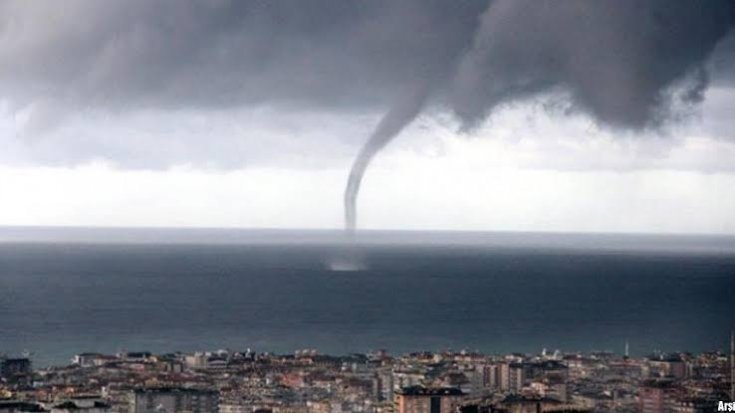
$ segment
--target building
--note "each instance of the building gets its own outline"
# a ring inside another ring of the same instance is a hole
[[[499,363],[483,366],[483,383],[485,387],[497,390],[508,391],[516,393],[520,391],[526,380],[526,367],[521,363],[510,362],[512,363]]]
[[[711,400],[691,398],[686,398],[684,399],[675,400],[670,407],[670,411],[673,413],[704,413],[712,411],[717,401]]]
[[[508,383],[506,388],[510,391],[516,393],[520,391],[523,387],[525,380],[525,372],[524,365],[520,363],[511,363],[508,367]]]
[[[487,388],[494,389],[499,388],[499,368],[497,364],[490,364],[482,366],[483,372],[483,386]]]
[[[53,406],[50,411],[52,413],[106,413],[111,412],[111,406],[103,401],[90,399],[88,400],[68,400]]]
[[[404,387],[396,393],[396,413],[444,413],[455,412],[464,397],[464,393],[460,390],[456,388],[428,388],[420,386]]]
[[[735,401],[735,331],[731,331],[730,344],[730,397],[731,401]]]
[[[72,359],[72,364],[82,367],[87,368],[103,366],[104,365],[111,362],[120,360],[115,356],[106,355],[97,353],[81,353],[76,355]]]
[[[7,379],[14,377],[14,376],[30,374],[32,372],[30,359],[26,358],[0,358],[0,377]]]
[[[394,393],[394,384],[393,373],[391,369],[382,368],[377,371],[376,376],[376,384],[378,395],[377,399],[380,401],[392,401]]]
[[[641,385],[639,392],[639,409],[641,413],[662,413],[670,411],[670,403],[671,405],[670,395],[672,391],[672,382],[667,380],[649,380]]]
[[[683,379],[687,377],[688,370],[686,365],[679,354],[672,354],[668,355],[660,355],[649,358],[649,375],[653,377],[665,377],[677,379]]]
[[[544,397],[530,397],[512,394],[506,397],[495,405],[491,412],[514,413],[536,413],[555,412],[560,413],[565,412],[588,413],[593,410],[577,405],[566,404],[558,400]]]
[[[45,412],[49,412],[44,408],[39,404],[34,402],[14,401],[0,401],[0,413],[26,413]]]
[[[173,413],[219,413],[219,395],[217,391],[186,388],[149,388],[134,390],[130,396],[130,413],[158,413],[162,412]]]

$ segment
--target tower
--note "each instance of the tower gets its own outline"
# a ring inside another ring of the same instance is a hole
[[[735,401],[735,331],[731,330],[730,345],[730,397],[731,401]]]
[[[625,355],[624,353],[625,358],[629,358],[629,344],[628,340],[626,340],[625,345]]]

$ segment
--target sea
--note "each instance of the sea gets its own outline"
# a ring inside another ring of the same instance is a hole
[[[675,235],[363,231],[349,239],[340,231],[189,229],[54,228],[0,227],[0,352],[10,356],[30,355],[35,366],[65,365],[75,353],[89,352],[150,351],[156,353],[226,349],[282,353],[311,348],[326,354],[345,354],[386,348],[392,355],[416,351],[465,350],[495,353],[553,351],[610,351],[622,354],[627,341],[633,356],[662,351],[724,351],[735,322],[735,236]]]

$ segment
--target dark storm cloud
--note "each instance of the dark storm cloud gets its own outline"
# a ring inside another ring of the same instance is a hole
[[[41,100],[66,106],[116,110],[143,107],[168,108],[215,108],[268,103],[301,105],[344,110],[387,107],[415,89],[416,84],[430,79],[429,94],[436,101],[455,111],[467,126],[480,121],[499,104],[547,91],[567,92],[575,106],[605,124],[636,128],[660,123],[672,101],[672,86],[681,86],[678,98],[687,102],[700,99],[709,79],[704,66],[710,53],[733,25],[734,2],[726,0],[691,1],[639,0],[492,1],[386,0],[367,1],[321,0],[186,1],[161,0],[33,2],[6,0],[0,3],[0,89],[3,97],[17,107]],[[721,54],[719,74],[728,73],[733,41]]]
[[[33,3],[23,1],[2,3],[0,28],[4,45],[0,45],[0,82],[7,98],[22,104],[41,98],[49,98],[75,105],[120,108],[143,106],[162,107],[223,107],[273,102],[345,108],[362,108],[391,100],[418,76],[447,77],[458,55],[472,38],[476,19],[485,7],[482,1],[454,2],[409,0],[356,2],[339,0],[293,1],[134,1],[82,1]]]
[[[668,106],[677,98],[687,103],[700,101],[708,80],[705,65],[708,56],[733,25],[735,1],[672,1],[659,0],[571,1],[543,2],[527,0],[497,1],[484,13],[471,51],[464,56],[459,68],[452,102],[459,116],[469,124],[479,121],[498,105],[506,101],[557,88],[569,93],[574,104],[605,124],[634,128],[660,124],[666,118]],[[672,85],[680,85],[679,96],[673,96]]]

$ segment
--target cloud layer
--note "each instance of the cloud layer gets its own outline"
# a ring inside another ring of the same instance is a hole
[[[20,104],[48,99],[84,106],[122,107],[139,106],[171,107],[224,106],[273,101],[355,107],[387,102],[418,77],[433,75],[437,91],[452,89],[452,104],[463,118],[474,119],[504,100],[556,86],[571,90],[576,103],[605,121],[639,126],[663,100],[662,91],[691,74],[691,100],[707,79],[700,73],[706,58],[733,25],[735,7],[731,1],[685,2],[619,0],[550,2],[499,0],[491,4],[481,1],[370,1],[317,0],[308,2],[282,0],[272,1],[114,1],[72,0],[67,2],[33,3],[20,0],[6,0],[0,4],[0,77],[5,97]],[[448,78],[456,74],[456,82],[450,87]]]
[[[452,113],[466,130],[475,128],[499,107],[541,95],[562,96],[555,113],[585,113],[601,126],[638,131],[657,127],[702,100],[711,81],[732,82],[735,42],[731,33],[735,16],[735,2],[724,0],[673,3],[665,0],[534,1],[530,0],[462,1],[422,0],[391,1],[297,0],[248,1],[138,0],[38,2],[7,0],[0,2],[0,102],[4,113],[19,126],[19,144],[39,161],[54,163],[54,154],[43,150],[68,146],[79,156],[69,156],[59,162],[82,162],[98,155],[132,168],[192,162],[205,164],[200,145],[173,137],[196,116],[249,117],[248,113],[266,113],[250,131],[245,120],[232,127],[220,124],[201,136],[210,145],[237,149],[232,140],[280,145],[272,133],[258,133],[258,123],[269,122],[279,129],[282,119],[304,118],[295,130],[315,147],[358,143],[369,134],[370,123],[415,91],[417,83],[426,84],[430,113]],[[209,163],[232,167],[249,163],[253,156],[212,151]],[[323,128],[323,122],[305,118],[304,113],[361,120],[352,131],[345,124]],[[149,114],[160,114],[156,122],[173,126],[141,128]],[[58,142],[38,144],[35,138],[51,131]],[[263,150],[263,157],[278,156],[278,151]],[[334,138],[352,132],[354,137]]]
[[[472,123],[482,119],[496,106],[507,101],[555,89],[561,89],[570,94],[572,105],[586,112],[604,124],[629,128],[640,128],[660,125],[670,114],[671,105],[677,103],[687,104],[700,102],[709,80],[705,65],[714,48],[733,26],[735,5],[730,1],[686,2],[624,0],[541,2],[530,0],[496,1],[483,15],[471,49],[462,59],[453,92],[453,106],[463,120]]]
[[[485,8],[483,2],[404,1],[345,2],[341,0],[289,1],[115,1],[102,3],[86,0],[40,4],[10,0],[0,4],[0,28],[3,40],[0,46],[0,77],[6,96],[22,104],[44,98],[75,105],[114,108],[139,107],[218,107],[269,102],[357,108],[388,100],[401,90],[401,85],[422,73],[447,72],[459,53],[471,39],[477,15]]]

